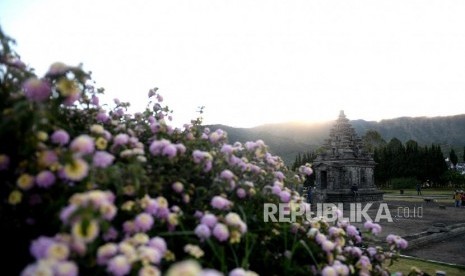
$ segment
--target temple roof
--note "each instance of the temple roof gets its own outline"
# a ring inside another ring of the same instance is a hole
[[[362,144],[361,140],[357,135],[355,130],[350,123],[345,114],[343,110],[341,110],[338,118],[335,123],[333,127],[330,131],[329,138],[325,140],[324,147],[328,153],[334,153],[336,152],[344,155],[348,154],[352,155],[353,154],[358,155],[362,148]]]

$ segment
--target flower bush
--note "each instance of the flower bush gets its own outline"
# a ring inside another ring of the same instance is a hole
[[[156,89],[149,90],[147,109],[131,115],[127,111],[129,104],[115,99],[114,105],[102,104],[98,100],[104,90],[95,88],[88,73],[77,67],[54,62],[44,77],[37,77],[12,49],[13,41],[1,33],[0,62],[0,108],[2,119],[0,123],[0,155],[2,244],[7,257],[2,263],[7,264],[10,274],[34,275],[177,275],[389,275],[388,263],[394,261],[407,242],[396,235],[388,235],[386,248],[366,246],[357,228],[342,219],[330,224],[321,218],[308,221],[299,216],[294,223],[265,222],[263,218],[264,203],[285,203],[288,209],[310,208],[295,188],[302,184],[305,176],[312,173],[310,167],[302,167],[296,172],[289,171],[280,158],[272,155],[263,141],[230,144],[224,131],[212,131],[202,126],[200,117],[180,129],[170,126],[171,112]],[[380,226],[371,222],[366,225],[368,232],[379,233]]]

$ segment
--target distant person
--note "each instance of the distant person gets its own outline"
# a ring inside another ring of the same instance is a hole
[[[358,186],[355,184],[354,183],[351,187],[351,191],[354,199],[356,201],[358,197]]]
[[[461,194],[457,191],[456,190],[454,197],[455,203],[455,207],[460,207],[461,203]]]
[[[421,187],[422,188],[420,183],[417,183],[416,187],[417,193],[417,195],[422,195],[421,191]]]
[[[465,207],[465,192],[462,192],[461,195],[461,206]]]
[[[312,186],[308,186],[307,191],[307,203],[311,203],[312,201]]]

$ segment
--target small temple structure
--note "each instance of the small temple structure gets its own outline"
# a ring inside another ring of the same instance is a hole
[[[318,155],[313,163],[313,167],[315,174],[315,182],[316,188],[314,202],[331,202],[336,203],[343,202],[366,202],[381,201],[383,198],[383,192],[377,189],[374,182],[374,170],[376,164],[371,154],[363,151],[362,141],[357,135],[343,111],[340,111],[339,117],[330,131],[329,136],[323,145],[324,151]],[[351,189],[353,185],[357,185],[358,195],[355,198]]]

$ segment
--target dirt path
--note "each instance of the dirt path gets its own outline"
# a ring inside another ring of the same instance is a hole
[[[453,203],[447,204],[440,204],[436,202],[413,202],[408,200],[396,199],[384,201],[386,202],[394,222],[388,222],[384,220],[379,222],[383,229],[382,233],[378,236],[379,240],[384,240],[387,235],[391,233],[399,235],[403,237],[429,230],[435,223],[442,223],[447,226],[465,222],[465,208],[457,208],[453,207]],[[421,258],[445,262],[465,265],[465,235],[460,235],[453,238],[440,242],[436,242],[414,249],[401,252],[402,254],[414,256]],[[374,204],[367,213],[374,219],[378,210],[377,204]],[[362,223],[354,223],[362,229]],[[446,206],[446,209],[439,208],[440,205]]]

